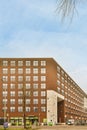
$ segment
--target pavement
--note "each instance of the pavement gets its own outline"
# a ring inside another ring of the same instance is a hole
[[[41,130],[69,130],[67,129],[72,130],[87,130],[87,125],[81,126],[83,125],[80,126],[79,124],[78,126],[72,125],[56,125],[54,126],[39,126],[38,129]]]

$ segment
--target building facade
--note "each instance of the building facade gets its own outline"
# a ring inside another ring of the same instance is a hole
[[[7,120],[13,124],[21,125],[24,120],[33,122],[37,121],[40,123],[45,122],[43,123],[49,122],[58,123],[62,123],[66,122],[70,119],[77,121],[86,121],[87,119],[87,95],[64,70],[53,58],[0,58],[0,111],[0,120]]]

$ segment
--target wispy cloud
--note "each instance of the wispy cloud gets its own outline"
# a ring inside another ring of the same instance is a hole
[[[0,4],[0,56],[3,57],[54,57],[61,66],[82,86],[82,88],[86,89],[87,69],[86,70],[87,62],[86,58],[87,48],[87,28],[86,30],[87,22],[86,24],[87,18],[87,12],[86,5],[79,6],[78,10],[79,14],[78,16],[75,16],[71,24],[69,26],[67,22],[61,23],[58,15],[56,11],[55,13],[56,7],[56,0],[43,0],[45,1],[37,0],[31,0],[33,1],[25,0],[18,0],[12,1],[7,0],[7,1],[3,0]]]

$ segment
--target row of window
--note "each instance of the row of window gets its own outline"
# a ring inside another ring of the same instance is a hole
[[[2,83],[3,82],[9,81],[7,80],[10,79],[10,81],[14,82],[17,81],[22,82],[23,81],[27,81],[25,82],[31,81],[31,78],[33,78],[33,81],[37,81],[41,80],[42,81],[46,81],[46,76],[40,76],[40,78],[39,80],[39,76],[31,76],[33,77],[29,76],[25,76],[25,79],[24,76],[17,76],[19,77],[15,76],[3,76],[2,80],[3,79]]]
[[[33,96],[40,96],[41,95],[41,96],[46,96],[46,91],[41,91],[40,93],[38,93],[38,91],[32,92],[31,91],[25,91],[25,95],[24,95],[23,91],[18,91],[18,95],[20,97],[26,96],[26,97],[28,96],[28,97],[30,96],[33,95]],[[17,92],[14,91],[10,91],[10,95],[11,97],[15,97]],[[2,92],[3,97],[6,97],[8,95],[8,91],[4,91]],[[41,93],[41,94],[40,93]],[[40,95],[39,94],[40,94]]]
[[[23,89],[24,86],[26,90],[27,89],[31,89],[30,88],[36,89],[41,88],[42,89],[46,89],[46,83],[41,83],[40,85],[37,83],[33,83],[32,85],[29,83],[24,83],[26,84],[21,83],[17,84],[12,83],[10,84],[9,85],[10,89],[16,89],[14,88]],[[2,85],[3,89],[7,89],[8,88],[8,84],[7,83],[3,83]]]
[[[26,99],[25,102],[26,106],[27,105],[31,104],[31,99]],[[15,104],[16,103],[16,99],[10,99],[10,104]],[[18,99],[18,104],[23,105],[24,101],[23,103],[23,99]],[[40,100],[41,104],[46,104],[46,99],[42,99]],[[38,99],[33,99],[33,104],[38,104]],[[7,99],[3,99],[3,104],[7,104],[8,100]]]
[[[10,68],[10,74],[17,74],[15,73],[21,74],[25,73],[26,74],[31,74],[32,71],[34,75],[35,74],[38,74],[39,73],[39,69],[37,68],[33,68],[33,70],[30,69],[32,68],[24,68],[26,69],[21,68],[15,69],[17,68]],[[8,74],[9,70],[8,68],[3,68],[2,71],[3,74]],[[46,72],[46,68],[41,68],[40,71],[41,74],[45,74]]]
[[[64,70],[61,69],[61,67],[57,66],[57,74],[58,82],[57,82],[59,86],[60,84],[60,79],[62,83],[64,83],[68,84],[68,88],[73,89],[71,90],[77,91],[75,92],[79,94],[80,97],[82,95],[83,97],[83,93],[81,88],[68,76],[64,71]]]
[[[42,66],[46,66],[46,61],[37,61],[39,60],[31,61],[25,61],[21,60],[17,61],[13,60],[14,61],[3,60],[2,63],[3,66],[9,66],[7,65],[13,66],[17,66],[15,65],[22,66],[32,66],[30,65],[36,66],[41,65]]]
[[[16,110],[16,108],[14,107],[10,107],[10,112],[15,112]],[[33,112],[38,112],[39,110],[39,108],[37,107],[33,107]],[[23,112],[23,110],[24,110],[22,106],[21,106],[19,107],[18,108],[18,112]],[[28,112],[32,111],[31,110],[31,108],[29,107],[25,107],[25,111]],[[46,107],[42,107],[40,108],[41,112],[45,112],[46,111]],[[4,108],[3,106],[3,110],[5,110],[6,109],[7,111],[7,107]]]

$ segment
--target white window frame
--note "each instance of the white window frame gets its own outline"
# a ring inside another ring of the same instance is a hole
[[[34,91],[33,94],[34,97],[37,97],[38,95],[38,91]]]
[[[3,66],[8,66],[8,61],[7,60],[3,60],[3,62],[2,60]]]
[[[3,74],[8,74],[8,68],[3,68],[2,72],[3,70]]]
[[[41,66],[46,66],[46,61],[41,61]]]
[[[33,74],[38,74],[38,68],[33,68]]]
[[[23,66],[23,61],[19,60],[21,61],[18,61],[18,66]]]
[[[46,96],[46,91],[41,91],[41,96]]]
[[[33,61],[33,66],[38,66],[38,61]]]
[[[26,66],[30,66],[31,65],[31,61],[26,61]]]
[[[41,68],[41,74],[46,74],[46,68]]]
[[[38,76],[33,76],[33,81],[38,81]]]
[[[11,68],[10,70],[10,74],[15,74],[16,70],[15,68]]]
[[[38,104],[38,99],[33,99],[33,104]]]
[[[23,112],[23,107],[22,106],[18,106],[18,112]]]
[[[46,83],[41,83],[41,89],[46,89]]]
[[[41,81],[46,81],[46,76],[41,76]]]
[[[15,84],[11,83],[10,85],[10,89],[15,89]]]
[[[18,74],[23,74],[23,68],[18,68]]]
[[[10,65],[13,66],[17,65],[16,64],[16,61],[10,61]]]
[[[31,88],[31,84],[30,83],[26,83],[25,87],[26,85],[26,89],[30,89]]]
[[[30,68],[26,68],[26,74],[30,74],[31,73],[31,69]]]

